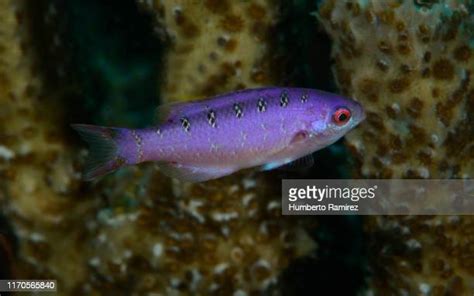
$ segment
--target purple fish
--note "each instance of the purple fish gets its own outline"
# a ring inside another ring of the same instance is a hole
[[[245,168],[256,167],[266,170],[282,166],[333,143],[363,120],[365,116],[362,106],[355,101],[333,94],[311,89],[270,87],[266,88],[244,90],[220,95],[201,101],[172,105],[163,123],[151,128],[133,129],[76,124],[72,125],[90,145],[90,156],[84,177],[89,180],[108,173],[126,165],[131,165],[149,161],[156,162],[165,174],[185,181],[198,182],[218,178]]]

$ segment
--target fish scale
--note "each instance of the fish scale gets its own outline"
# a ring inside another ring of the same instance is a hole
[[[259,166],[263,168],[272,168],[280,166],[311,153],[333,143],[365,118],[363,107],[353,100],[338,95],[311,89],[270,87],[266,88],[244,90],[220,95],[201,101],[170,106],[168,113],[158,126],[142,129],[112,128],[87,125],[73,125],[91,146],[91,163],[86,170],[85,179],[92,179],[110,172],[124,165],[131,165],[147,161],[157,162],[164,172],[173,177],[187,181],[202,181],[218,178],[242,169]]]

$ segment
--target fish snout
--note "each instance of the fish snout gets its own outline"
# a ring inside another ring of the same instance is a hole
[[[355,123],[354,124],[356,125],[365,120],[366,118],[366,114],[365,110],[361,104],[357,102],[355,102],[355,106],[353,110],[354,114]]]

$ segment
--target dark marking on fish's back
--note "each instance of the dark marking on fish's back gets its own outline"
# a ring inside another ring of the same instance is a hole
[[[289,95],[287,91],[285,90],[284,89],[280,95],[280,105],[281,107],[285,107],[288,106],[289,102]]]
[[[182,117],[180,121],[181,121],[182,126],[185,131],[188,132],[190,131],[190,127],[191,125],[189,119],[186,117]]]
[[[301,96],[301,102],[304,103],[308,100],[308,94],[306,90],[304,90],[302,95]]]
[[[257,105],[258,111],[261,112],[265,112],[267,108],[267,104],[264,98],[262,97],[261,96],[258,100]]]
[[[207,115],[207,119],[210,126],[215,128],[216,126],[216,112],[212,109],[208,111]]]
[[[235,115],[237,118],[241,118],[243,115],[243,109],[241,105],[242,104],[236,103],[234,103],[233,108]]]

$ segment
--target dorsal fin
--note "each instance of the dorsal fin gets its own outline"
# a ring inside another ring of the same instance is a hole
[[[163,123],[165,122],[179,120],[179,118],[184,116],[188,117],[192,114],[202,111],[206,107],[203,103],[199,101],[193,101],[191,102],[168,103],[161,105],[156,108],[156,115],[159,123]]]
[[[264,90],[264,88],[260,89],[247,89],[230,92],[221,94],[211,97],[205,98],[198,100],[183,102],[176,102],[164,104],[157,107],[156,116],[158,119],[158,123],[163,123],[169,121],[173,121],[183,116],[189,116],[197,112],[205,111],[208,106],[214,108],[228,104],[229,104],[229,98],[233,98],[235,102],[239,100],[236,96],[246,93],[250,93],[258,91]]]

